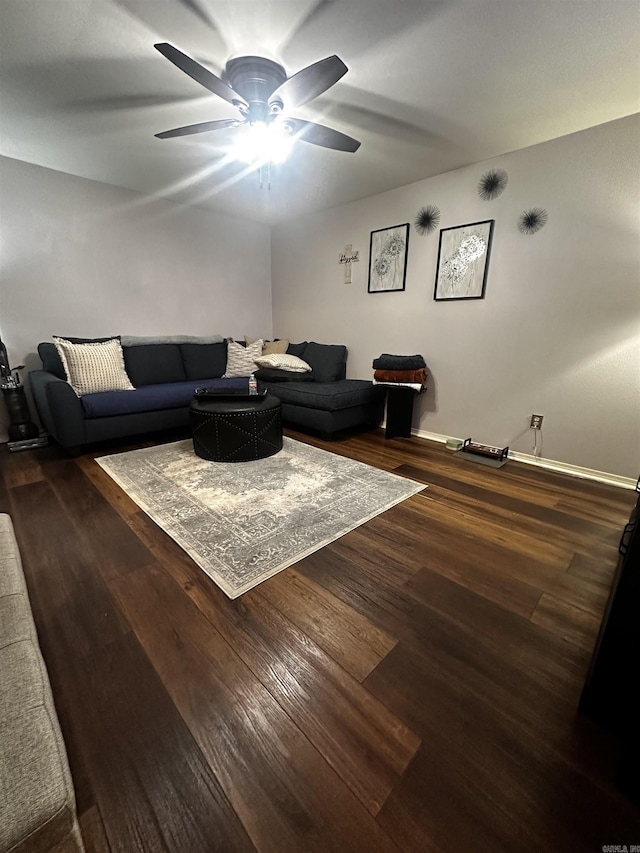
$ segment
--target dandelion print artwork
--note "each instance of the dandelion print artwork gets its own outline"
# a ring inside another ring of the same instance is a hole
[[[407,223],[393,227],[371,232],[370,251],[369,279],[368,292],[404,291],[405,287],[409,225]]]
[[[467,299],[482,299],[484,295],[494,220],[490,220],[441,230],[434,298],[437,301]]]

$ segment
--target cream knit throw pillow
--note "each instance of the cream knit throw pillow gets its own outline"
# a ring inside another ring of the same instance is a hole
[[[69,384],[78,396],[100,392],[124,390],[135,390],[126,372],[121,343],[117,338],[104,342],[75,344],[63,338],[54,337],[54,342],[63,364]]]
[[[285,370],[287,371],[304,373],[312,370],[311,366],[302,359],[290,354],[269,354],[256,358],[256,363],[261,367]]]
[[[256,371],[256,366],[255,359],[262,355],[263,339],[259,339],[250,345],[245,347],[229,339],[227,346],[227,360],[226,371],[222,378],[248,377]]]

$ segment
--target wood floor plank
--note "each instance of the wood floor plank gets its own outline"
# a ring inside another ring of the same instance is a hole
[[[560,600],[564,603],[585,611],[592,614],[598,621],[602,614],[608,598],[609,590],[608,586],[576,575],[568,571],[560,573],[553,579],[547,581],[544,585],[544,594]]]
[[[98,807],[94,805],[83,812],[79,814],[79,822],[85,849],[85,853],[111,853],[111,849],[108,842],[101,815]]]
[[[15,452],[11,452],[3,446],[2,460],[3,478],[7,488],[43,481],[44,477],[40,464],[41,455],[39,451],[28,450]]]
[[[455,641],[459,634],[472,636],[476,645],[481,649],[481,643],[489,643],[499,654],[553,689],[562,692],[572,690],[572,699],[583,680],[589,657],[584,651],[569,644],[554,634],[533,624],[435,573],[423,571],[400,590],[377,579],[368,579],[361,565],[349,564],[335,558],[334,549],[339,543],[328,547],[306,559],[302,571],[326,589],[366,614],[371,621],[394,633],[407,644],[420,648],[443,626],[441,621],[434,623],[433,613],[440,613],[450,623],[447,632]]]
[[[87,763],[111,853],[135,853],[145,851],[179,851],[183,853],[209,853],[214,850],[254,853],[254,848],[214,775],[135,638],[130,633],[91,656],[76,678],[68,678],[63,689],[64,696],[75,709],[74,724],[84,745]]]
[[[47,480],[12,489],[11,496],[15,517],[14,524],[21,551],[32,606],[40,630],[40,642],[49,667],[64,668],[69,659],[84,658],[108,645],[130,630],[96,567],[100,556],[91,540],[80,533],[68,516]]]
[[[132,532],[127,525],[73,461],[69,460],[62,462],[53,462],[45,466],[50,483],[74,524],[80,536],[91,544],[99,561],[99,569],[105,577],[117,576],[134,570],[149,563],[152,559],[150,552]]]
[[[110,581],[123,608],[172,697],[256,847],[262,853],[297,853],[301,850],[320,853],[335,851],[397,851],[395,845],[377,826],[372,817],[253,673],[192,602],[177,593],[177,583],[162,570],[149,567]]]
[[[140,511],[139,507],[95,461],[94,456],[83,456],[74,460],[76,464],[115,510],[125,519],[130,515]]]
[[[590,653],[594,647],[601,620],[596,612],[590,612],[582,608],[577,607],[553,595],[544,593],[541,597],[531,617],[532,622],[545,628],[560,637],[567,642],[572,643]]]
[[[9,491],[5,479],[6,464],[9,456],[9,452],[6,446],[0,446],[0,512],[10,514],[11,510]]]
[[[530,621],[526,621],[492,602],[474,595],[468,590],[432,572],[424,572],[405,585],[406,591],[430,609],[436,611],[449,623],[456,626],[458,634],[475,638],[475,646],[484,647],[501,656],[505,667],[512,663],[532,677],[573,700],[569,685],[581,685],[592,650],[568,645],[562,636]]]
[[[364,687],[269,602],[267,592],[274,579],[236,601],[230,601],[220,594],[213,594],[213,583],[200,571],[172,565],[169,571],[202,613],[259,679],[368,810],[375,815],[419,746],[419,739],[372,697]]]
[[[261,593],[272,605],[280,610],[357,680],[362,681],[393,647],[397,641],[395,637],[377,627],[355,610],[334,597],[293,568],[273,578],[271,582],[263,586]]]
[[[608,500],[598,500],[590,495],[590,499],[585,501],[583,497],[571,495],[566,495],[559,498],[556,505],[561,511],[571,513],[577,516],[594,522],[598,524],[607,523],[615,530],[621,524],[627,521],[632,508],[635,502],[633,491],[619,489],[620,494],[618,501]]]
[[[611,586],[615,571],[618,559],[618,554],[612,550],[611,554],[607,560],[599,560],[580,554],[576,554],[567,569],[568,574],[583,580],[592,587],[599,587],[605,590],[609,590]]]
[[[543,521],[525,513],[521,513],[514,507],[491,506],[470,496],[458,494],[454,491],[440,487],[432,487],[431,492],[432,498],[439,499],[442,506],[463,513],[471,513],[478,519],[487,523],[497,524],[509,529],[516,527],[524,534],[532,537],[542,543],[552,542],[571,556],[576,551],[590,555],[602,557],[608,553],[614,540],[610,529],[606,527],[605,534],[598,536],[594,525],[584,525],[592,531],[589,535],[571,530],[564,525],[560,526],[551,522],[551,518],[561,519],[562,515],[559,511],[550,510],[547,515],[549,521]],[[546,550],[540,547],[540,551]]]
[[[423,745],[398,787],[383,809],[378,819],[382,827],[397,840],[404,853],[455,853],[466,850],[476,850],[485,853],[519,853],[524,849],[536,853],[543,853],[544,849],[531,839],[526,826],[515,826],[513,820],[503,814],[497,805],[481,787],[479,779],[470,778],[458,769],[454,761],[440,750],[435,740],[430,740]]]
[[[493,633],[479,636],[472,631],[464,630],[464,623],[478,612],[467,610],[461,612],[457,620],[440,605],[430,605],[430,622],[420,633],[421,641],[418,653],[430,656],[434,666],[440,666],[448,678],[456,679],[469,697],[476,696],[492,707],[495,715],[507,708],[523,730],[531,731],[541,738],[553,738],[553,731],[560,729],[560,721],[573,718],[578,699],[578,692],[572,693],[566,689],[567,672],[561,673],[560,680],[539,666],[535,669],[528,666],[527,662],[539,647],[548,647],[547,634],[532,627],[528,633],[528,648],[525,652],[517,648],[511,649],[509,655],[504,654],[502,647],[509,637],[510,613],[504,621],[493,607],[494,625]],[[430,598],[434,587],[430,585]]]
[[[572,749],[574,720],[569,714],[554,729],[556,742],[552,745],[513,716],[514,704],[491,703],[491,693],[469,692],[458,678],[430,654],[417,653],[400,643],[367,682],[368,686],[423,736],[423,746],[378,817],[392,835],[391,821],[402,835],[402,823],[413,827],[407,849],[420,849],[417,839],[446,850],[462,849],[471,829],[481,841],[478,848],[489,851],[546,850],[550,849],[586,851],[623,828],[630,838],[638,825],[636,811],[617,793],[604,794],[594,783],[589,773],[576,766]],[[425,810],[419,800],[426,795],[427,785],[439,788],[434,802],[446,810],[446,821],[438,811]],[[583,820],[582,810],[588,802],[596,815]],[[604,814],[596,805],[604,796],[609,807]],[[558,747],[563,741],[567,750],[563,756]]]
[[[553,540],[544,540],[527,531],[523,532],[503,518],[497,515],[492,519],[480,518],[474,508],[449,505],[443,500],[441,495],[434,495],[434,489],[422,497],[423,503],[419,514],[447,525],[450,529],[474,535],[490,543],[508,545],[517,555],[533,557],[559,569],[565,569],[573,556],[573,552],[567,547],[555,544]]]
[[[457,556],[453,559],[450,527],[430,519],[421,526],[418,542],[414,545],[415,515],[404,507],[397,507],[383,517],[375,530],[375,555],[383,553],[387,562],[400,558],[407,563],[410,558],[414,569],[410,576],[425,568],[438,573],[511,610],[528,618],[535,607],[540,595],[539,581],[547,575],[556,575],[555,569],[530,557],[520,557],[515,561],[512,549],[493,543],[488,543],[473,535],[458,534],[454,547]],[[381,550],[379,531],[383,524],[387,526],[390,540],[389,547]],[[363,535],[371,538],[374,529],[371,525]],[[398,537],[403,541],[402,552],[398,551]]]
[[[456,557],[452,559],[451,531],[447,525],[433,521],[423,527],[423,536],[428,534],[429,542],[424,561],[426,567],[529,619],[543,592],[553,595],[566,603],[589,611],[597,615],[601,614],[608,594],[608,587],[614,574],[617,555],[610,545],[598,561],[583,554],[574,554],[564,572],[556,567],[533,558],[514,554],[510,547],[487,542],[472,534],[458,533],[455,543]],[[414,521],[401,508],[392,516],[396,534],[402,529],[404,538]],[[598,567],[598,576],[603,579],[598,584],[583,576],[586,566],[592,566],[595,561]],[[577,574],[579,566],[583,566],[582,575]]]
[[[556,539],[564,537],[572,544],[581,544],[589,543],[596,548],[603,542],[610,544],[609,539],[617,535],[619,525],[607,524],[584,519],[558,508],[556,499],[542,505],[532,499],[531,489],[524,495],[515,495],[504,490],[500,491],[490,488],[485,484],[471,484],[451,475],[422,469],[409,465],[404,465],[396,469],[397,473],[466,498],[482,507],[503,510],[510,517],[517,516],[518,523],[525,521],[533,522],[537,531],[545,530]]]

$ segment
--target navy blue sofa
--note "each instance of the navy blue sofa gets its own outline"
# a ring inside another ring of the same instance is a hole
[[[42,342],[37,348],[44,367],[29,374],[30,387],[41,422],[50,436],[70,454],[78,454],[87,446],[98,442],[143,435],[164,430],[186,427],[189,422],[189,405],[197,387],[247,387],[247,378],[221,379],[226,369],[227,343],[146,343],[127,346],[122,343],[126,370],[136,390],[108,392],[78,397],[67,381],[61,359],[54,343]],[[329,439],[346,430],[375,428],[382,419],[385,395],[383,388],[368,381],[346,379],[347,347],[303,342],[289,345],[288,352],[300,356],[312,366],[312,373],[298,374],[269,370],[256,370],[260,388],[266,388],[281,399],[283,423],[295,428],[314,431]]]

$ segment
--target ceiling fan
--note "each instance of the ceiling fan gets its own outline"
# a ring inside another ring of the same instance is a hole
[[[156,137],[163,139],[247,125],[252,128],[272,129],[290,140],[299,139],[325,148],[354,153],[360,146],[360,142],[351,137],[332,128],[313,122],[291,117],[289,111],[305,104],[329,89],[348,71],[347,66],[335,55],[323,59],[288,77],[282,65],[267,58],[255,56],[242,56],[228,60],[222,79],[169,43],[158,43],[153,46],[177,67],[211,92],[224,99],[239,111],[240,117],[203,122],[158,133]]]

